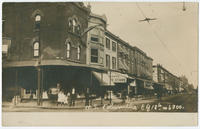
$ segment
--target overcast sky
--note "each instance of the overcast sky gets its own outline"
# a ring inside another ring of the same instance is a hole
[[[155,3],[149,2],[143,3],[139,3],[131,2],[127,3],[119,2],[121,3],[99,2],[90,2],[92,8],[92,12],[98,14],[105,14],[108,20],[108,30],[117,35],[130,44],[138,47],[148,54],[147,55],[154,59],[154,64],[160,63],[167,69],[174,74],[178,76],[182,75],[186,75],[190,82],[197,86],[198,54],[198,3],[185,3],[186,11],[182,10],[183,6],[183,2],[177,3]],[[150,21],[150,25],[146,22],[138,22],[138,20],[145,19],[144,15],[151,18],[158,18],[154,21]]]

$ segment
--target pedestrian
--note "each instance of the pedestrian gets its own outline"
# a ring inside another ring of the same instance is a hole
[[[85,97],[86,101],[85,102],[85,107],[87,108],[89,105],[89,88],[86,89]]]
[[[75,106],[75,101],[76,97],[75,88],[72,88],[71,97],[70,107],[71,106]]]
[[[64,105],[68,105],[68,93],[65,95],[64,93]]]
[[[64,93],[61,91],[60,90],[58,94],[57,107],[60,103],[61,106],[64,105]]]

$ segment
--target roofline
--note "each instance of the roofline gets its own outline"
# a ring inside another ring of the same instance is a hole
[[[161,65],[159,64],[152,66],[155,67],[160,67],[166,71],[170,74],[177,78],[179,78],[179,77],[173,74],[168,70]]]
[[[107,22],[107,20],[103,18],[103,16],[97,14],[91,13],[90,13],[89,17],[92,17],[97,18],[102,21],[106,24]]]

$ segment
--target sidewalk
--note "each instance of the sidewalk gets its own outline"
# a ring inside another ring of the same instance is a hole
[[[27,101],[14,105],[13,103],[9,102],[4,102],[2,103],[2,107],[3,111],[7,112],[18,111],[29,111],[29,110],[33,111],[37,111],[42,109],[53,110],[60,109],[57,111],[64,109],[68,109],[73,110],[71,109],[78,110],[84,110],[85,108],[85,100],[77,100],[75,106],[63,105],[65,106],[58,105],[58,107],[56,102],[46,101],[48,100],[43,101],[42,106],[37,106],[37,101],[35,100],[29,100],[31,101]],[[140,99],[138,98],[137,100],[133,99],[124,103],[123,103],[121,99],[113,99],[112,102],[113,105],[111,106],[117,106],[121,105],[122,106],[127,104],[136,105],[147,103],[151,103],[156,101],[157,99],[154,98],[150,99]],[[92,105],[93,106],[89,108],[94,108],[98,107],[103,108],[103,106],[108,105],[110,105],[110,101],[108,100],[104,100],[103,105],[101,105],[101,100],[97,99],[98,100],[93,100]]]

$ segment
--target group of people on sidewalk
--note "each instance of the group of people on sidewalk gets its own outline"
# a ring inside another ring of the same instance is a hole
[[[75,101],[76,97],[75,90],[73,87],[71,94],[70,92],[67,92],[66,94],[61,90],[59,91],[58,96],[57,102],[57,106],[59,106],[59,104],[62,106],[67,105],[71,106],[75,106]]]

